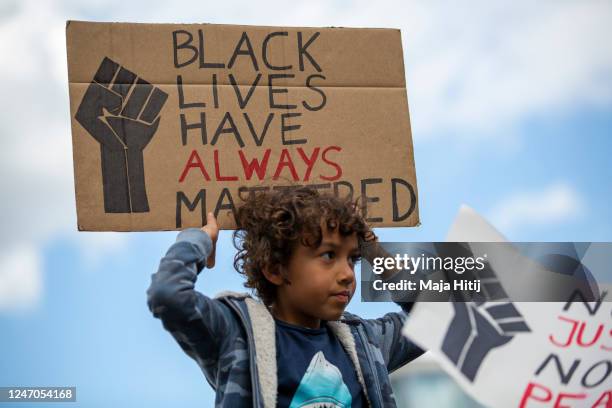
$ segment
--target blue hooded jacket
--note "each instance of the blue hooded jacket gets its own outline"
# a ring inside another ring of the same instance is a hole
[[[212,299],[193,289],[197,276],[204,267],[212,248],[212,240],[203,230],[191,228],[181,232],[162,260],[147,292],[149,308],[154,316],[162,320],[164,328],[169,331],[185,352],[197,362],[209,383],[216,392],[215,407],[241,407],[276,408],[277,390],[276,349],[274,320],[265,305],[247,294],[223,293]],[[340,320],[327,323],[345,349],[355,367],[356,373],[370,407],[396,407],[388,374],[423,354],[423,350],[400,334],[407,313],[403,312],[389,313],[378,319],[363,319],[345,311]]]

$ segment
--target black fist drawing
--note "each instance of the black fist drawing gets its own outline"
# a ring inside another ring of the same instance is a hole
[[[452,302],[455,314],[450,324],[442,345],[442,350],[447,356],[470,381],[474,381],[479,368],[486,356],[490,351],[507,343],[518,333],[531,331],[522,316],[510,301],[493,303],[483,302]]]
[[[100,143],[104,205],[105,213],[119,213],[148,212],[149,208],[145,186],[143,151],[155,134],[161,118],[159,114],[168,97],[166,93],[105,56],[83,98],[75,116],[76,120]]]

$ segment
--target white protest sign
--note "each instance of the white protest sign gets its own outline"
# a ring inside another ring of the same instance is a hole
[[[453,303],[416,303],[403,331],[407,337],[430,352],[446,371],[474,398],[485,405],[495,407],[587,407],[612,408],[612,396],[612,294],[602,291],[598,302],[583,302],[579,294],[565,302],[519,302]],[[449,233],[447,241],[478,241],[497,242],[506,240],[495,229],[471,209],[463,206]]]

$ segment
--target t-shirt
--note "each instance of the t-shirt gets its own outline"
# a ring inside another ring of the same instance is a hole
[[[362,388],[358,381],[355,368],[349,356],[338,339],[324,321],[319,329],[306,328],[294,325],[275,319],[276,325],[276,338],[278,377],[278,407],[310,407],[314,408],[359,407],[365,406]]]

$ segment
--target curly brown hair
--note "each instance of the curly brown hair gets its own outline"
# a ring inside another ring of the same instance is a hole
[[[276,286],[266,279],[263,273],[264,269],[274,270],[281,266],[287,266],[294,248],[298,244],[315,248],[319,246],[323,238],[322,223],[331,231],[338,230],[343,237],[356,233],[358,238],[363,239],[370,230],[364,219],[362,208],[349,197],[339,197],[307,187],[299,187],[288,190],[268,190],[250,194],[238,208],[236,214],[237,229],[233,235],[234,245],[238,251],[234,258],[234,267],[241,274],[245,275],[246,279],[244,286],[255,290],[257,296],[267,305],[273,304],[276,296]]]

